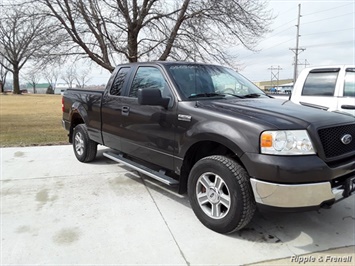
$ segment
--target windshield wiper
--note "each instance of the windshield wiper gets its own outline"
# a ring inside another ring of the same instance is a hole
[[[226,93],[226,95],[234,96],[235,97],[240,98],[244,98],[244,96],[240,96],[235,94],[230,93]]]
[[[261,96],[261,95],[265,95],[264,94],[252,93],[251,94],[241,95],[241,97],[246,98],[257,98]]]
[[[189,99],[193,98],[206,97],[210,97],[221,96],[225,97],[225,94],[213,93],[200,93],[198,94],[193,94],[188,97]]]

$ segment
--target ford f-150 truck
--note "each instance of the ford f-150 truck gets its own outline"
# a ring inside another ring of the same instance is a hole
[[[197,217],[205,226],[219,233],[229,233],[245,227],[251,220],[257,208],[281,210],[304,210],[328,207],[340,200],[349,197],[355,190],[355,127],[354,117],[297,105],[288,100],[275,99],[267,95],[248,80],[231,69],[215,65],[180,62],[149,62],[118,65],[113,72],[104,91],[90,91],[70,89],[64,93],[62,105],[63,113],[63,125],[67,132],[77,159],[82,162],[89,162],[95,159],[98,144],[109,147],[104,156],[124,164],[150,177],[172,186],[178,186],[179,193],[188,193],[190,204]]]
[[[333,112],[339,112],[348,113],[355,116],[355,65],[335,65],[331,66],[312,67],[302,70],[293,88],[290,100],[298,104],[299,104]]]

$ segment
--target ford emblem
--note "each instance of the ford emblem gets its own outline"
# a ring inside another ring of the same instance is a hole
[[[352,139],[352,136],[349,134],[345,134],[343,137],[342,135],[341,142],[346,145],[351,143]]]

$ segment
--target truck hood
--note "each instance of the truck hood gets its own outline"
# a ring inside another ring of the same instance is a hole
[[[259,120],[259,123],[269,124],[271,126],[281,129],[292,129],[307,128],[311,123],[315,128],[319,128],[325,126],[329,127],[341,124],[354,123],[354,117],[343,114],[339,114],[313,108],[298,105],[288,100],[275,99],[271,98],[253,98],[249,99],[214,100],[199,101],[195,104],[201,108],[215,111],[230,116],[252,120]]]

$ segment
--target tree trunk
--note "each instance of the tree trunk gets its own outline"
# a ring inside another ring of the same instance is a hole
[[[129,62],[137,62],[138,60],[138,34],[134,33],[136,32],[131,32],[131,30],[129,30],[128,33],[128,50]]]
[[[0,85],[1,93],[4,93],[4,86],[3,81],[0,80]]]
[[[20,88],[19,77],[19,70],[18,66],[15,66],[14,64],[13,79],[13,94],[21,94]]]

